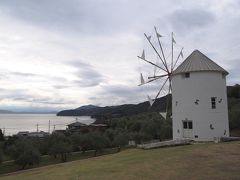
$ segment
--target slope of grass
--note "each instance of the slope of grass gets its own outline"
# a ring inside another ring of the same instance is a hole
[[[53,179],[63,180],[68,179],[102,179],[106,180],[111,179],[120,179],[118,180],[127,179],[240,179],[240,142],[230,142],[232,143],[209,144],[199,144],[184,146],[173,147],[149,150],[133,149],[126,150],[119,153],[95,158],[54,165],[30,170],[20,173],[13,174],[9,176],[2,177],[2,179],[22,179],[26,180],[35,179],[33,180],[40,179],[42,180]]]
[[[56,159],[51,156],[45,155],[43,156],[42,156],[39,164],[35,164],[34,166],[27,166],[27,169],[39,167],[55,164],[62,163],[61,159],[59,158]],[[21,167],[16,164],[15,164],[13,160],[6,162],[2,162],[2,164],[0,166],[0,176],[3,174],[19,171],[20,171]],[[77,152],[68,154],[67,157],[67,161],[73,161],[83,159],[92,158],[94,155],[94,151],[92,150],[88,151],[87,150],[84,154],[81,152]],[[105,149],[100,152],[98,152],[98,156],[114,153],[115,153],[119,150],[116,148],[112,148],[110,149]]]

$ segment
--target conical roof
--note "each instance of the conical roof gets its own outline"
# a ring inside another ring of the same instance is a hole
[[[224,73],[226,75],[229,73],[206,56],[198,50],[194,50],[172,73],[173,75],[187,72],[206,71],[215,71]]]

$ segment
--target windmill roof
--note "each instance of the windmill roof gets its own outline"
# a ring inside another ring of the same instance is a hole
[[[70,124],[66,125],[68,126],[72,126],[74,127],[81,126],[85,126],[87,125],[80,122],[75,122]]]
[[[173,75],[187,72],[204,71],[212,71],[221,72],[227,75],[229,73],[221,67],[198,50],[194,50],[172,73]]]

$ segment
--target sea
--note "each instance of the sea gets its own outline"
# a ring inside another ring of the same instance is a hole
[[[27,131],[32,132],[43,131],[48,132],[49,130],[49,121],[50,123],[50,132],[54,131],[55,130],[61,130],[66,129],[68,123],[69,124],[78,121],[86,124],[90,124],[94,122],[96,120],[88,116],[56,116],[56,114],[0,114],[0,127],[6,136],[17,134],[20,131]]]

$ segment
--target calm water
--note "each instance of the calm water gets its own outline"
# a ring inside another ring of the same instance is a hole
[[[54,114],[0,114],[0,127],[3,131],[5,128],[5,135],[10,135],[15,134],[20,131],[25,131],[36,132],[37,130],[37,123],[39,131],[44,131],[48,132],[48,127],[49,121],[50,119],[50,130],[51,132],[54,130],[54,126],[56,130],[61,129],[65,129],[67,124],[71,123],[76,121],[76,117],[74,116],[57,116]],[[87,124],[89,124],[95,121],[95,120],[88,116],[79,116],[78,118],[77,116],[77,121],[81,122]]]

